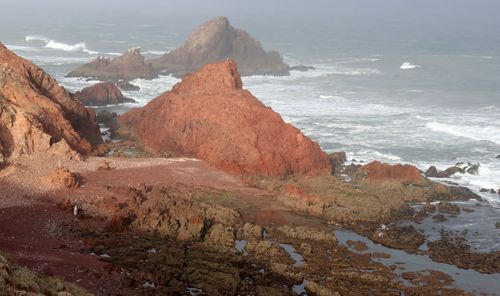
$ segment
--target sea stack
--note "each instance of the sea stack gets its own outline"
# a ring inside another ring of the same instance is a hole
[[[255,75],[290,75],[290,67],[283,60],[280,54],[274,51],[266,52],[258,41],[248,34],[245,30],[233,28],[226,17],[218,17],[210,20],[193,30],[184,45],[156,59],[149,60],[157,71],[162,74],[171,74],[177,77],[182,77],[184,74],[196,71],[205,64],[221,61],[230,58],[237,62],[240,74],[244,76]]]
[[[131,110],[118,118],[123,130],[132,135],[148,150],[154,153],[194,157],[201,159],[222,170],[240,176],[279,177],[310,175],[329,173],[331,169],[328,157],[320,148],[318,144],[312,141],[293,126],[284,122],[280,115],[262,103],[249,92],[243,89],[240,75],[234,60],[227,60],[222,62],[204,65],[199,71],[185,76],[180,83],[176,84],[171,91],[166,92],[153,100],[143,108]]]
[[[137,78],[150,79],[156,78],[157,74],[150,63],[145,62],[144,56],[140,52],[140,48],[131,48],[121,55],[112,59],[99,56],[94,60],[77,68],[68,74],[67,77],[79,77],[92,78],[104,81],[132,80]]]
[[[0,44],[0,153],[6,158],[15,158],[21,155],[48,151],[55,143],[63,143],[63,146],[85,155],[90,154],[93,149],[102,142],[94,111],[87,108],[40,68],[10,51],[4,45]]]
[[[137,102],[133,99],[125,97],[115,83],[111,82],[101,82],[89,87],[85,88],[80,91],[75,93],[75,95],[81,102],[87,106],[96,106],[115,105],[125,103],[133,103]]]

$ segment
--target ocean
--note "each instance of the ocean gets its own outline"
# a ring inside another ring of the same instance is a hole
[[[373,18],[359,22],[341,14],[336,20],[278,16],[269,27],[269,19],[259,22],[249,17],[229,17],[235,27],[243,28],[262,42],[265,50],[278,50],[289,64],[302,64],[314,66],[316,70],[305,72],[294,71],[290,76],[281,77],[263,76],[243,77],[244,87],[321,145],[326,152],[347,151],[348,160],[361,165],[375,159],[390,163],[411,163],[424,171],[433,164],[442,170],[459,162],[480,164],[478,175],[458,174],[444,180],[468,187],[488,201],[490,207],[483,216],[477,218],[483,232],[488,234],[488,250],[500,249],[500,236],[494,225],[494,221],[500,221],[500,195],[480,192],[481,188],[500,190],[500,159],[494,157],[500,153],[500,27],[489,28],[486,21],[474,27],[468,22],[461,27],[434,20],[423,25],[416,19],[405,20],[404,16],[392,18],[388,20]],[[83,79],[64,77],[68,72],[100,55],[113,57],[132,47],[140,46],[145,57],[156,57],[181,45],[192,28],[209,18],[204,14],[183,21],[179,18],[166,20],[142,18],[129,22],[118,20],[69,22],[64,26],[19,26],[0,31],[1,41],[18,54],[34,62],[56,78],[67,90],[76,91],[96,82]],[[138,79],[131,82],[141,87],[139,92],[124,92],[126,96],[136,99],[138,103],[113,107],[120,113],[134,107],[142,106],[161,93],[170,89],[179,80],[168,75],[151,80]],[[471,225],[468,219],[463,226]]]

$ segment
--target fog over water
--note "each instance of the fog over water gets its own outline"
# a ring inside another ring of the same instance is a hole
[[[245,29],[262,43],[265,49],[279,51],[288,63],[313,65],[317,70],[308,72],[294,72],[288,77],[271,77],[257,76],[244,78],[245,87],[320,144],[327,151],[346,150],[350,158],[366,161],[377,159],[389,162],[408,162],[424,169],[433,164],[443,169],[459,161],[481,163],[479,175],[458,175],[450,180],[478,191],[481,187],[500,189],[500,160],[493,157],[500,153],[500,17],[500,1],[466,1],[462,0],[424,1],[394,0],[370,1],[196,1],[17,1],[3,0],[0,15],[0,41],[19,54],[37,63],[72,91],[93,83],[84,80],[63,78],[69,71],[99,55],[115,56],[131,47],[140,46],[147,57],[155,57],[182,44],[191,30],[206,20],[219,15],[227,16],[235,27]],[[171,87],[177,80],[171,77],[161,77],[152,81],[138,80],[134,82],[142,87],[141,91],[127,94],[141,103],[125,107],[140,106]],[[500,195],[483,194],[495,207],[500,207]]]

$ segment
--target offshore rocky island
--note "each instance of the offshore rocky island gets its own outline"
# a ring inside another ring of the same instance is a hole
[[[245,32],[232,28],[226,18],[217,18],[196,29],[183,46],[154,60],[147,61],[136,48],[112,60],[98,59],[71,72],[70,76],[98,78],[105,82],[73,94],[40,68],[0,44],[0,295],[357,295],[468,295],[497,293],[500,268],[500,252],[478,253],[470,248],[464,234],[444,233],[434,241],[415,227],[422,223],[440,223],[453,216],[482,209],[481,197],[464,187],[436,182],[428,178],[447,174],[431,168],[425,174],[412,165],[371,162],[363,165],[349,163],[344,152],[325,153],[320,146],[245,89],[240,75],[270,74],[287,75],[292,67],[285,64],[278,53],[266,51]],[[144,106],[119,115],[104,110],[98,114],[87,105],[107,105],[128,102],[118,87],[133,87],[128,81],[134,78],[155,78],[160,73],[183,77],[176,85]],[[471,165],[447,171],[472,175],[477,168]],[[110,128],[111,138],[102,140],[100,126]]]

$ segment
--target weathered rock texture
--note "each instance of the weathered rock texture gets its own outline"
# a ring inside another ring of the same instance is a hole
[[[274,51],[268,52],[264,51],[260,43],[243,30],[237,29],[231,26],[227,18],[223,17],[218,17],[207,22],[196,28],[188,38],[184,45],[166,54],[159,58],[150,60],[156,70],[163,74],[172,74],[175,76],[180,77],[187,73],[195,71],[205,64],[210,63],[217,62],[228,58],[233,59],[237,62],[240,72],[243,76],[252,75],[289,75],[290,67],[283,60],[279,53]]]
[[[106,81],[107,80],[130,80],[138,78],[149,79],[157,77],[157,74],[150,63],[145,62],[144,57],[140,52],[140,48],[132,48],[120,56],[112,59],[103,57],[99,57],[89,63],[83,65],[74,70],[67,75],[69,77],[84,77],[93,78]]]
[[[152,101],[142,109],[131,110],[119,118],[119,122],[130,130],[144,146],[152,152],[194,157],[204,160],[218,168],[233,174],[246,176],[281,177],[327,173],[331,170],[329,159],[319,146],[301,133],[298,129],[287,123],[275,112],[263,104],[249,92],[242,89],[242,82],[234,61],[229,60],[215,64],[208,64],[196,73],[188,75],[170,91],[163,94]]]
[[[56,142],[66,141],[70,148],[82,154],[90,154],[93,148],[102,142],[94,111],[86,108],[76,99],[40,68],[10,51],[0,43],[0,152],[4,157],[14,158],[20,155],[48,151]]]
[[[420,172],[415,166],[398,164],[393,165],[379,162],[380,161],[374,161],[362,167],[361,167],[360,171],[367,174],[367,180],[376,182],[395,181],[422,182],[424,178]]]
[[[74,95],[84,104],[88,106],[98,106],[113,105],[131,102],[132,103],[137,102],[130,98],[126,98],[119,89],[115,83],[111,82],[101,82],[89,87],[83,89]]]

